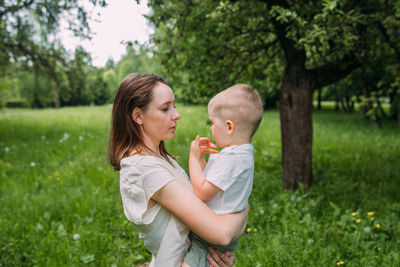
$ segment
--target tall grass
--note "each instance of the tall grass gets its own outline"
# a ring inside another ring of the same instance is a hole
[[[328,111],[314,112],[314,136],[313,157],[314,185],[307,191],[301,189],[295,193],[282,189],[281,174],[279,115],[277,111],[266,111],[261,126],[254,139],[256,167],[254,189],[250,199],[251,211],[246,232],[240,239],[236,254],[236,266],[400,266],[400,223],[400,193],[400,134],[395,125],[386,121],[382,128],[375,128],[357,114],[345,115]],[[0,266],[133,266],[151,259],[136,231],[124,216],[120,197],[118,173],[113,172],[106,162],[105,155],[108,135],[111,106],[35,110],[23,109],[6,111],[0,114]],[[167,148],[174,155],[179,156],[178,161],[186,170],[190,140],[197,134],[209,135],[206,106],[177,106],[182,115],[174,140],[167,141]]]

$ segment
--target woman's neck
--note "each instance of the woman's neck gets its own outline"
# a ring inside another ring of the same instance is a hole
[[[160,157],[161,155],[159,147],[160,145],[160,141],[151,140],[151,139],[145,137],[143,141],[143,142],[145,146],[141,149],[140,154],[143,154],[156,156]]]

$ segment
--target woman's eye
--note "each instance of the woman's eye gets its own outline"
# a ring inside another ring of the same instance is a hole
[[[161,110],[165,112],[168,111],[169,107],[166,107]]]

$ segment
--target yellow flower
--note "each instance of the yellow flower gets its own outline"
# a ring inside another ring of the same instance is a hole
[[[247,228],[247,230],[245,231],[250,232],[251,230],[251,228]]]
[[[335,264],[337,265],[340,266],[338,265],[343,265],[345,263],[342,261],[340,261]]]
[[[352,216],[356,216],[357,214],[358,213],[354,212],[353,211]]]
[[[371,217],[370,220],[373,221],[374,219],[374,217]]]
[[[340,264],[343,265],[345,263],[342,261],[340,261]]]
[[[255,227],[254,231],[257,232],[257,229]]]
[[[380,224],[376,224],[376,226],[378,229],[382,227],[381,226]]]
[[[367,215],[370,216],[374,215],[374,213],[372,212],[368,212]]]
[[[382,248],[378,247],[378,251],[381,251],[381,249]]]
[[[360,219],[356,219],[356,223],[360,223],[361,220]]]

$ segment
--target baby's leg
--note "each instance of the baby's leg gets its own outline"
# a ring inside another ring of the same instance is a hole
[[[182,267],[190,267],[190,265],[189,265],[185,262],[183,262],[181,266]]]

